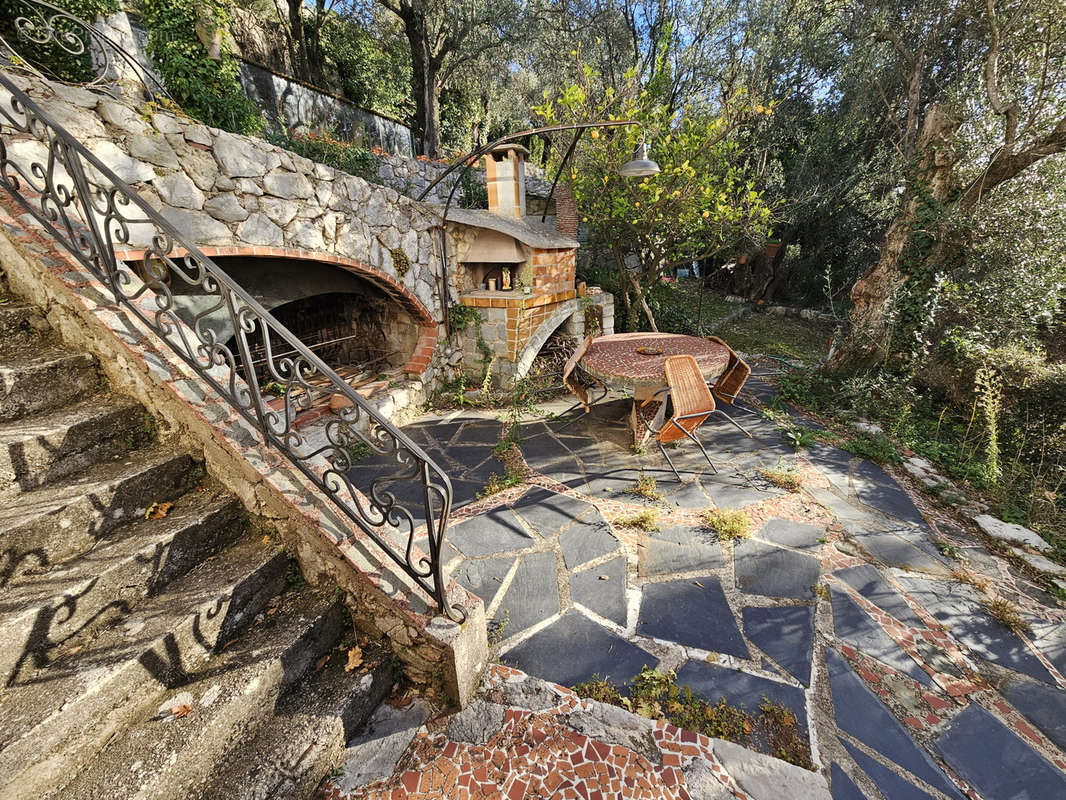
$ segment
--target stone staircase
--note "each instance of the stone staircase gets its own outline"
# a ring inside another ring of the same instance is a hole
[[[93,356],[64,349],[38,308],[12,297],[0,288],[0,798],[273,798],[309,796],[393,685],[393,666],[386,655],[347,660],[357,640],[340,594],[309,587],[275,536],[260,525],[176,443],[158,440],[153,419],[138,403],[107,390]]]

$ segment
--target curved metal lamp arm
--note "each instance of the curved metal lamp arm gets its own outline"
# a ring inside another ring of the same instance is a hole
[[[426,187],[416,199],[422,202],[435,187],[456,169],[463,168],[453,184],[447,199],[442,217],[446,215],[461,179],[482,156],[499,145],[530,136],[540,134],[572,130],[582,131],[589,128],[612,127],[620,127],[643,124],[635,120],[603,120],[590,122],[549,126],[525,130],[501,137],[465,155],[454,163]]]

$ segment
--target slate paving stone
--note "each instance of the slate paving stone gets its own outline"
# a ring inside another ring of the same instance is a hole
[[[457,569],[453,571],[452,575],[459,583],[482,599],[486,608],[490,605],[499,589],[515,558],[501,558],[470,560],[465,562]]]
[[[555,554],[550,552],[529,554],[523,557],[493,619],[500,623],[507,620],[503,637],[508,638],[559,612]]]
[[[461,422],[445,422],[437,420],[429,420],[402,427],[403,432],[416,441],[445,444],[449,442],[461,425]]]
[[[624,628],[627,621],[626,566],[625,558],[620,556],[590,569],[570,575],[571,600]]]
[[[599,514],[590,503],[542,488],[533,488],[512,505],[513,510],[534,529],[546,538],[552,537],[565,527],[583,517],[588,517]]]
[[[932,796],[867,755],[850,743],[840,739],[841,742],[860,768],[867,774],[884,796],[886,800],[933,800]]]
[[[834,571],[833,575],[845,582],[883,611],[889,614],[902,623],[911,627],[924,628],[924,624],[899,593],[894,589],[876,567],[869,565],[862,565]]]
[[[716,652],[750,659],[750,653],[741,635],[717,576],[707,575],[698,578],[645,585],[643,592],[637,628],[638,634]]]
[[[1046,683],[1053,684],[1053,679],[1039,660],[1014,633],[987,615],[980,604],[975,600],[969,587],[954,581],[939,581],[902,575],[899,580],[906,592],[910,595],[936,619],[945,625],[954,637],[979,657],[1003,667],[1022,673]]]
[[[844,526],[860,546],[878,560],[888,565],[918,571],[924,571],[944,574],[950,571],[946,563],[915,545],[911,539],[915,534],[911,531],[883,531],[871,525],[844,520]]]
[[[491,458],[495,464],[490,466],[490,471],[493,467],[498,473],[504,469],[502,462],[495,458],[492,447],[485,445],[471,445],[467,446],[450,446],[447,451],[447,457],[458,464],[465,470],[475,470]]]
[[[458,479],[452,479],[453,497],[453,508],[459,508],[469,504],[478,499],[478,495],[485,487],[485,481],[473,481]]]
[[[503,428],[499,423],[492,421],[477,421],[466,423],[455,438],[455,443],[461,445],[471,443],[476,443],[494,445],[500,441],[503,433]]]
[[[947,777],[918,746],[910,737],[904,728],[853,671],[844,658],[829,647],[825,651],[836,722],[838,727],[918,777],[952,797],[962,799]]]
[[[666,495],[668,504],[672,505],[685,510],[709,509],[712,505],[712,501],[703,491],[698,482],[686,483],[680,485],[657,481],[657,489]]]
[[[836,762],[832,762],[830,768],[830,775],[832,800],[869,800],[847,774]]]
[[[499,508],[489,512],[478,515],[450,526],[447,536],[448,541],[465,555],[471,557],[520,550],[532,546],[536,541],[523,527],[513,512],[505,508]]]
[[[1000,694],[1034,724],[1053,742],[1062,750],[1066,751],[1066,692],[1038,682],[1013,677],[1000,687]]]
[[[712,703],[717,703],[722,697],[730,704],[757,715],[759,707],[765,698],[790,710],[796,717],[798,730],[805,732],[808,727],[805,696],[801,689],[738,670],[710,664],[704,661],[689,660],[676,671],[677,686],[688,686],[697,694]]]
[[[1066,777],[1027,745],[989,712],[975,704],[971,704],[954,718],[946,730],[939,737],[936,744],[948,764],[984,797],[999,800],[1040,800],[1066,797]]]
[[[1066,675],[1066,626],[1060,623],[1031,620],[1032,633],[1030,638],[1042,654],[1049,659],[1055,668],[1062,674]]]
[[[837,448],[819,443],[811,445],[806,452],[806,456],[813,466],[829,479],[832,485],[838,490],[846,494],[850,494],[850,464],[855,457],[850,453]]]
[[[537,471],[551,474],[553,464],[560,462],[574,461],[572,453],[550,435],[544,434],[531,437],[523,437],[519,448],[528,465]]]
[[[911,499],[895,479],[876,464],[864,460],[857,465],[853,474],[853,483],[856,495],[861,502],[895,518],[918,525],[925,525],[924,519]]]
[[[704,475],[700,481],[705,493],[710,497],[716,507],[729,509],[734,509],[760,502],[767,499],[772,494],[754,488],[741,478],[728,474],[723,468],[719,475]]]
[[[670,573],[720,569],[726,566],[721,546],[712,532],[704,529],[677,526],[651,533],[645,540],[640,560],[640,572],[645,575],[661,575]]]
[[[634,488],[637,482],[644,474],[638,469],[625,468],[623,469],[607,469],[586,471],[588,491],[590,495],[597,496],[609,495],[626,502],[635,502],[640,501],[638,497],[626,494],[627,490]]]
[[[813,557],[787,550],[752,539],[734,541],[734,567],[738,586],[744,593],[786,598],[808,599],[814,596],[813,587],[820,575],[820,561]]]
[[[640,673],[644,666],[655,667],[658,659],[624,638],[611,633],[576,610],[571,609],[550,625],[508,651],[502,657],[502,661],[527,673],[564,686],[571,686],[597,676],[608,680],[621,687],[628,686],[634,676]]]
[[[819,526],[808,525],[786,520],[774,518],[769,520],[754,536],[763,541],[809,552],[813,555],[819,555],[823,544],[819,539],[824,539],[826,534],[825,529]]]
[[[620,544],[611,531],[610,526],[597,514],[598,522],[579,521],[563,532],[558,539],[566,567],[572,570],[592,560],[616,551],[620,548]]]
[[[837,637],[854,646],[862,652],[887,664],[917,681],[931,687],[933,683],[929,675],[894,642],[875,620],[868,616],[852,598],[839,588],[830,586],[830,593],[835,633]]]
[[[811,666],[813,631],[813,609],[807,606],[789,606],[785,607],[747,607],[742,610],[742,622],[745,636],[768,655],[790,674],[805,685],[809,684]]]

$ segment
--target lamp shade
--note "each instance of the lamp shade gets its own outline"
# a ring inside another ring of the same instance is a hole
[[[656,162],[648,158],[647,145],[643,140],[638,145],[634,153],[633,159],[623,165],[619,170],[619,174],[625,177],[642,177],[654,175],[660,172],[660,167]]]

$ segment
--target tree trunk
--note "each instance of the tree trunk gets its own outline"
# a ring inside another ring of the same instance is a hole
[[[874,366],[884,361],[889,352],[891,329],[889,317],[894,296],[903,279],[898,261],[912,234],[919,208],[928,196],[939,203],[947,200],[951,188],[956,156],[952,148],[955,133],[960,123],[947,106],[936,104],[929,107],[925,114],[916,149],[917,166],[908,181],[900,207],[885,236],[878,260],[852,288],[853,309],[850,316],[850,329],[846,337],[830,354],[825,366],[827,371],[856,371]],[[940,249],[934,247],[930,257],[937,257]]]
[[[293,62],[292,67],[296,77],[309,81],[311,77],[309,72],[307,46],[302,14],[303,3],[299,0],[288,0],[288,8],[289,22],[293,44]]]
[[[632,284],[637,297],[647,318],[652,331],[659,332],[652,312],[646,301],[642,290],[636,278],[627,269],[626,274]]]
[[[415,125],[422,155],[432,158],[440,158],[439,85],[439,65],[432,52],[423,15],[411,9],[403,18],[405,31],[409,43],[412,59],[412,93],[415,104]]]

